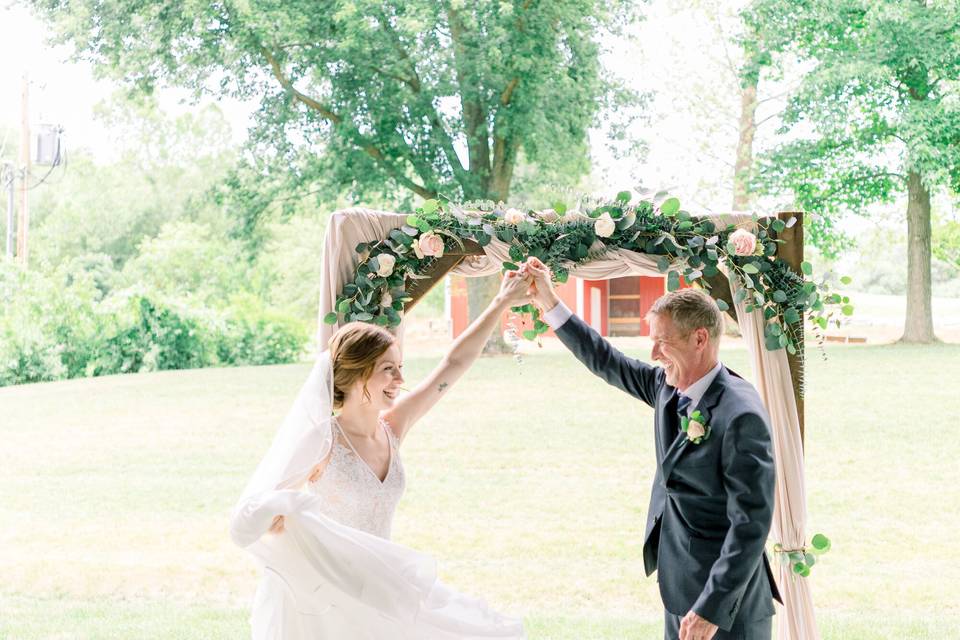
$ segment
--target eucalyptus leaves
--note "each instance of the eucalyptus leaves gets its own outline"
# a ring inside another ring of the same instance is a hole
[[[400,323],[404,303],[411,299],[406,290],[407,279],[422,278],[433,262],[443,256],[444,248],[463,247],[463,240],[472,240],[484,247],[495,237],[509,246],[509,261],[503,262],[503,270],[514,270],[529,257],[537,257],[550,267],[557,282],[566,282],[571,266],[603,257],[620,248],[655,256],[660,272],[666,275],[668,291],[680,288],[682,280],[699,283],[709,291],[711,280],[721,273],[721,265],[737,283],[735,301],[744,303],[747,311],[762,310],[766,321],[765,344],[770,351],[783,348],[796,354],[802,337],[802,317],[806,313],[815,327],[824,330],[839,306],[843,315],[853,313],[849,300],[829,291],[831,284],[827,278],[816,282],[805,278],[813,273],[808,262],[803,265],[804,275],[797,274],[777,256],[778,235],[797,221],[753,218],[755,230],[738,229],[733,224],[721,227],[709,218],[695,218],[681,208],[679,200],[664,193],[634,201],[630,191],[621,191],[614,200],[569,210],[562,201],[542,211],[521,211],[490,202],[468,203],[462,206],[428,200],[397,229],[381,240],[356,246],[361,258],[354,280],[346,284],[337,299],[336,311],[326,315],[325,322],[365,321],[391,327]],[[548,329],[529,305],[514,310],[534,315],[534,328],[523,333],[530,340]],[[718,298],[719,307],[726,311],[728,305]]]
[[[829,551],[831,547],[831,541],[824,535],[819,533],[812,536],[810,545],[794,550],[785,549],[781,543],[774,544],[773,550],[783,563],[789,563],[793,572],[801,577],[808,577],[819,556]]]

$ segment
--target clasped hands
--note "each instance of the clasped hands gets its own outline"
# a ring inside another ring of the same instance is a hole
[[[528,299],[539,307],[544,312],[553,308],[560,300],[553,287],[551,270],[542,261],[535,257],[531,257],[521,264],[519,270],[506,272],[504,279],[504,287],[510,287],[513,291],[512,299]],[[518,290],[519,283],[515,284],[517,278],[521,279],[526,285],[521,294]]]

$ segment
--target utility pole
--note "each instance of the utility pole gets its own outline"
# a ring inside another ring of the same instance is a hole
[[[22,78],[21,111],[22,111],[20,149],[21,162],[20,173],[20,197],[19,218],[17,226],[17,259],[22,267],[27,268],[28,264],[28,234],[29,222],[28,199],[28,178],[30,174],[31,152],[29,124],[29,85],[28,74],[25,72]]]
[[[14,256],[14,244],[15,206],[14,185],[16,173],[14,163],[5,163],[0,181],[2,181],[7,194],[6,233],[5,252],[6,258],[12,260]]]

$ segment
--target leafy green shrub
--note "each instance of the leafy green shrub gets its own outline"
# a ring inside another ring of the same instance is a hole
[[[104,375],[120,373],[175,369],[198,368],[217,363],[208,328],[188,310],[157,302],[143,295],[135,295],[130,297],[117,313],[104,315],[102,327],[105,331],[98,352],[88,365],[87,375]]]
[[[57,380],[65,375],[67,370],[61,359],[62,348],[52,337],[45,335],[36,327],[15,333],[5,327],[0,336],[0,386]]]
[[[228,311],[217,340],[217,354],[221,363],[235,365],[252,365],[284,363],[297,360],[303,352],[307,339],[307,331],[304,323],[283,315],[264,309],[257,299],[250,297],[235,300]]]

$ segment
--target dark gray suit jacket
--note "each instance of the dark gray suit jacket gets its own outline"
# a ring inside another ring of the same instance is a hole
[[[774,614],[772,598],[780,598],[764,549],[772,520],[775,474],[767,413],[755,388],[724,366],[697,406],[712,429],[709,437],[696,446],[679,429],[675,388],[666,384],[663,369],[623,355],[575,314],[556,331],[561,341],[597,376],[655,408],[655,444],[657,465],[647,518],[643,552],[647,576],[656,571],[662,599],[666,610],[681,617],[691,610],[727,631],[736,623],[761,620]]]

